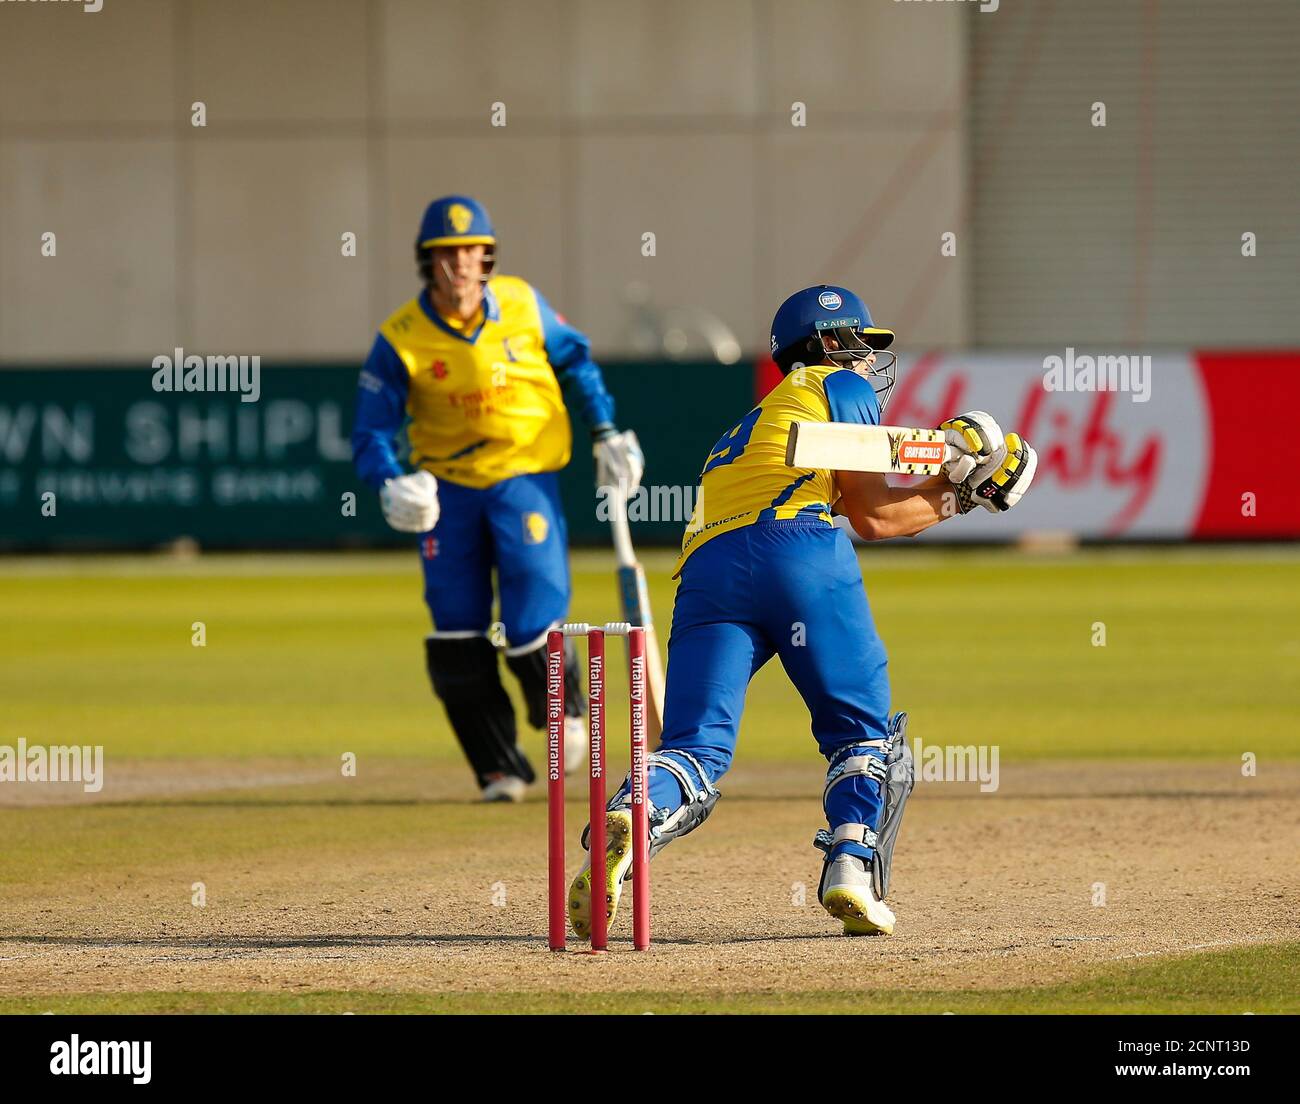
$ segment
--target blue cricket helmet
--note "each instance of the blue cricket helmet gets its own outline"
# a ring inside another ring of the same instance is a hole
[[[484,259],[484,272],[490,272],[494,264],[496,239],[493,225],[486,209],[479,201],[464,195],[449,195],[437,199],[429,204],[424,213],[416,241],[416,258],[422,277],[427,281],[432,280],[432,249],[436,247],[480,244],[488,247]]]
[[[893,342],[895,336],[892,330],[876,326],[865,303],[857,294],[843,287],[823,284],[803,289],[788,298],[777,311],[771,326],[771,353],[782,373],[787,374],[800,364],[820,364],[828,360],[845,367],[858,367],[872,357],[867,372],[883,409],[894,382],[895,355],[891,352],[875,355]]]
[[[775,314],[771,327],[771,353],[776,359],[797,345],[806,353],[806,344],[826,330],[846,329],[859,334],[866,345],[873,349],[886,349],[894,339],[893,331],[875,326],[867,306],[857,294],[842,287],[823,284],[803,289],[787,298]]]
[[[493,245],[496,240],[493,227],[486,208],[475,199],[462,195],[450,195],[434,200],[426,209],[421,223],[418,241],[421,247],[482,244]]]

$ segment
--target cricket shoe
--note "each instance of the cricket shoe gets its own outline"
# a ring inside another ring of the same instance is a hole
[[[872,877],[861,857],[845,854],[831,861],[830,869],[826,872],[821,900],[824,908],[833,917],[842,921],[845,935],[891,935],[895,926],[895,915],[876,894]]]
[[[608,924],[612,928],[624,885],[633,860],[632,834],[632,817],[630,809],[609,810],[606,814],[606,850],[603,875],[603,890]],[[591,931],[592,883],[592,860],[589,854],[586,864],[571,884],[568,900],[568,908],[570,923],[575,936],[583,940],[589,939]]]
[[[481,796],[481,800],[486,803],[511,803],[523,801],[527,788],[527,784],[522,778],[512,775],[501,775],[492,779],[484,786]]]
[[[564,744],[563,751],[565,774],[576,774],[588,760],[590,735],[588,719],[584,716],[566,716],[564,726]]]

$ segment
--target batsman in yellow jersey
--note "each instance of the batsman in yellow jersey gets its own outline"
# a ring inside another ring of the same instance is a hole
[[[598,486],[638,487],[645,464],[634,433],[616,430],[613,405],[585,336],[571,326],[525,280],[495,272],[496,235],[485,207],[466,195],[436,199],[425,211],[416,243],[416,259],[424,288],[383,323],[360,376],[352,441],[356,471],[380,496],[384,517],[397,530],[417,534],[424,570],[424,592],[434,626],[424,645],[428,675],[487,800],[520,800],[535,773],[518,743],[513,708],[501,680],[496,648],[490,636],[496,575],[507,665],[518,679],[533,727],[545,726],[545,641],[548,630],[566,619],[570,595],[566,526],[560,503],[557,474],[571,457],[572,436],[565,396],[579,408],[592,436]],[[566,663],[565,767],[573,771],[583,762],[587,744],[585,703],[573,653]],[[394,438],[405,421],[409,443],[409,474],[394,452]]]
[[[809,708],[812,734],[829,765],[822,797],[826,823],[813,840],[824,856],[818,898],[847,934],[889,934],[896,920],[885,902],[895,840],[914,775],[904,712],[892,713],[885,648],[874,627],[854,546],[832,516],[842,514],[865,541],[913,535],[978,504],[996,512],[1011,508],[1029,487],[1037,464],[1032,449],[981,411],[958,415],[941,426],[955,457],[941,474],[914,486],[893,486],[880,474],[791,468],[786,463],[786,445],[793,422],[837,422],[878,425],[894,381],[893,331],[875,326],[863,300],[843,287],[821,285],[800,291],[780,306],[771,327],[771,350],[785,379],[717,441],[703,467],[697,509],[684,537],[668,655],[665,713],[661,747],[649,758],[650,855],[701,825],[720,797],[715,783],[731,765],[748,682],[775,655]],[[597,879],[612,917],[631,861],[630,800],[626,784],[609,804],[604,879]],[[593,880],[589,863],[571,887],[570,919],[580,937],[589,931]]]

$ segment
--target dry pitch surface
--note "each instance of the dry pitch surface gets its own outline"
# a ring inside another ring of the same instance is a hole
[[[900,919],[893,938],[845,939],[815,903],[818,856],[809,843],[818,822],[821,763],[811,757],[806,767],[740,766],[729,776],[716,814],[699,832],[660,854],[653,867],[654,947],[645,955],[630,951],[627,914],[619,917],[609,955],[549,954],[544,943],[544,802],[490,808],[470,803],[462,772],[419,762],[383,762],[344,781],[330,765],[290,761],[130,763],[118,767],[111,801],[49,787],[24,787],[24,809],[0,809],[9,838],[29,859],[9,872],[0,902],[0,997],[139,992],[268,992],[533,993],[541,1000],[577,991],[658,991],[711,1000],[738,993],[860,992],[864,1010],[881,990],[963,991],[1032,988],[1067,982],[1112,962],[1300,939],[1300,894],[1293,871],[1300,844],[1300,765],[1274,765],[1257,778],[1242,778],[1238,763],[1042,763],[1003,767],[999,792],[982,795],[974,785],[921,783],[904,826],[891,901]],[[582,825],[581,787],[575,783],[568,817],[571,839]],[[203,882],[204,908],[192,904],[195,882]]]

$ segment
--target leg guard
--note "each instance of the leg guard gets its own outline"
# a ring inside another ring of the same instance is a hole
[[[503,776],[516,776],[530,784],[535,778],[532,767],[517,745],[513,707],[501,682],[496,650],[486,637],[439,637],[434,635],[426,638],[426,664],[434,692],[442,700],[450,723],[482,788]]]
[[[685,803],[672,810],[651,805],[648,816],[650,829],[649,854],[652,858],[669,843],[688,834],[705,821],[721,796],[693,756],[683,751],[650,753],[647,760],[647,770],[663,769],[675,778],[685,796]],[[611,811],[631,808],[630,776],[610,800],[607,807]],[[588,848],[589,825],[582,834],[582,847]]]
[[[519,682],[527,707],[529,724],[538,730],[546,727],[546,647],[544,638],[537,646],[521,653],[506,652],[506,663]],[[579,667],[577,649],[571,640],[565,640],[565,714],[571,718],[586,715],[587,703],[582,676]]]
[[[833,763],[829,771],[825,794],[845,779],[856,776],[866,776],[876,781],[880,786],[881,807],[875,826],[858,823],[841,824],[833,831],[820,829],[814,839],[814,846],[825,853],[818,900],[823,898],[827,876],[832,860],[847,851],[857,854],[870,864],[871,877],[878,898],[885,899],[889,885],[893,852],[906,802],[915,782],[914,760],[906,736],[907,714],[899,711],[891,720],[888,739],[854,746]]]

